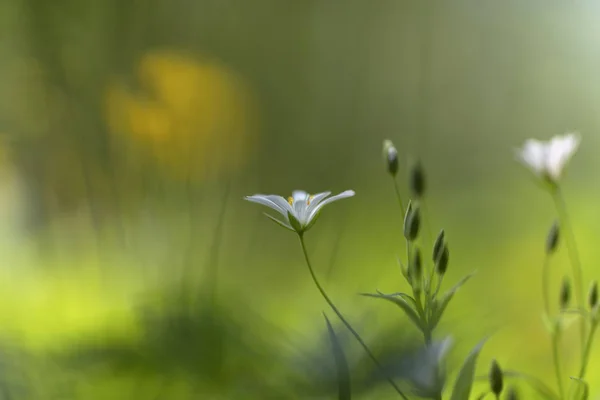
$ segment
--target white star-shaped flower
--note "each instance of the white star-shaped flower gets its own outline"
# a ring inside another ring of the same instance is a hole
[[[528,139],[520,149],[516,149],[516,156],[519,161],[533,172],[538,177],[549,180],[552,183],[557,183],[561,177],[564,169],[571,158],[577,150],[581,139],[579,133],[567,133],[567,134],[555,136],[551,140],[546,142],[533,139]]]
[[[335,201],[354,196],[355,192],[351,190],[345,191],[337,195],[330,197],[331,192],[324,192],[313,195],[309,195],[306,191],[296,190],[292,194],[287,200],[281,196],[258,194],[244,197],[248,201],[264,205],[276,211],[283,218],[276,218],[268,214],[265,215],[283,227],[301,234],[310,228],[316,221],[323,207]]]

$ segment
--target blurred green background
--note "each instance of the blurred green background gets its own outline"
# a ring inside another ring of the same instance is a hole
[[[493,357],[505,367],[533,373],[553,385],[549,341],[542,326],[540,276],[545,235],[555,217],[552,202],[514,161],[513,150],[529,137],[545,139],[572,129],[582,132],[582,145],[563,184],[581,254],[586,282],[599,276],[596,245],[600,188],[597,184],[600,93],[600,4],[593,1],[453,1],[183,0],[5,0],[0,3],[0,258],[0,347],[0,394],[3,399],[276,399],[334,398],[336,387],[314,369],[329,363],[322,310],[329,311],[311,282],[296,238],[267,221],[258,207],[243,201],[244,194],[355,189],[356,197],[330,207],[306,238],[317,271],[335,302],[379,352],[409,344],[415,332],[397,309],[355,295],[377,289],[389,292],[405,289],[395,258],[404,255],[400,213],[380,156],[382,139],[392,139],[400,151],[402,189],[410,160],[422,159],[428,176],[427,217],[434,234],[443,227],[450,243],[451,261],[446,286],[473,270],[479,271],[450,307],[437,336],[452,335],[455,342],[449,363],[451,376],[468,350],[484,336],[493,333],[479,364],[482,374]],[[565,250],[552,263],[554,292],[563,273],[570,271]],[[567,335],[562,354],[574,372],[578,345],[574,335]],[[364,398],[392,398],[392,392],[384,385],[358,394]],[[589,382],[600,379],[600,364],[592,359]],[[363,359],[357,344],[348,339],[348,351]]]

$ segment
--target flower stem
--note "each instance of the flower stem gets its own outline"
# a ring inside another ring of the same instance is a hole
[[[364,350],[378,368],[382,370],[381,365],[377,359],[360,336],[349,323],[341,313],[329,297],[319,282],[315,274],[310,261],[304,240],[303,234],[299,233],[299,238],[305,259],[307,265],[313,281],[322,296],[336,315],[364,349]],[[386,378],[390,384],[404,400],[408,400],[407,396],[405,395],[393,380],[393,379],[386,375]]]
[[[552,347],[553,359],[556,377],[560,396],[560,399],[565,399],[563,383],[562,382],[562,373],[560,365],[559,341],[560,335],[560,326],[558,320],[554,330],[552,333]]]
[[[584,378],[589,360],[589,357],[591,350],[594,337],[598,322],[599,321],[593,320],[591,326],[590,332],[587,340],[583,356],[579,374],[579,378],[582,379]]]
[[[402,217],[404,217],[406,211],[405,210],[404,204],[402,200],[402,198],[398,184],[398,183],[395,177],[393,179],[396,196],[402,213]]]
[[[578,251],[573,230],[571,225],[564,198],[560,189],[557,185],[552,192],[554,202],[559,218],[560,223],[566,233],[566,244],[572,268],[573,278],[574,278],[576,299],[578,308],[583,309],[584,305],[583,294],[582,269]],[[581,318],[580,321],[580,335],[582,356],[583,358],[586,334],[586,324],[585,319]]]

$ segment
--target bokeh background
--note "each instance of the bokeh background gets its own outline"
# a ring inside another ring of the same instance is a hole
[[[581,132],[583,141],[563,184],[581,254],[586,282],[599,276],[597,241],[600,218],[597,150],[600,127],[600,4],[594,1],[348,0],[341,2],[321,0],[86,0],[5,0],[0,3],[0,344],[0,396],[4,399],[278,399],[335,398],[322,311],[329,311],[310,280],[296,237],[264,219],[258,206],[242,201],[246,194],[355,189],[357,196],[330,207],[306,238],[317,272],[337,304],[383,358],[410,345],[416,333],[396,308],[357,296],[358,292],[406,290],[395,259],[405,253],[394,189],[381,161],[381,141],[392,138],[401,156],[400,178],[405,197],[407,168],[413,160],[422,159],[428,178],[427,217],[433,235],[444,227],[450,244],[451,260],[446,287],[473,269],[479,271],[452,303],[437,335],[454,337],[448,364],[451,378],[472,345],[493,332],[478,366],[483,375],[492,357],[506,367],[532,373],[554,386],[548,338],[542,326],[540,276],[546,232],[556,217],[551,200],[514,161],[513,149],[529,137],[544,139],[573,129]],[[566,251],[561,249],[552,264],[554,292],[569,267]],[[575,371],[579,346],[573,334],[565,336],[564,361]],[[350,337],[344,347],[362,374],[370,366]],[[385,384],[359,391],[360,398],[394,398]],[[592,355],[589,382],[600,379],[600,365]]]

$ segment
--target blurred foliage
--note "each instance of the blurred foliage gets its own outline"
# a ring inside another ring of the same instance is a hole
[[[453,382],[463,359],[477,340],[502,326],[482,351],[481,366],[494,354],[503,366],[548,378],[552,373],[540,315],[539,280],[545,233],[553,218],[552,207],[513,164],[511,148],[528,136],[547,137],[574,128],[583,132],[583,147],[571,167],[564,187],[579,241],[586,279],[595,275],[598,188],[596,180],[600,93],[597,15],[600,11],[597,2],[391,0],[330,2],[319,0],[145,0],[6,0],[0,3],[0,231],[0,333],[0,398],[43,399],[329,398],[335,396],[334,368],[322,313],[324,307],[308,278],[297,244],[240,200],[248,193],[355,189],[358,197],[322,218],[306,240],[317,270],[335,301],[360,330],[384,364],[400,370],[419,354],[411,325],[392,311],[354,295],[359,292],[396,290],[401,278],[394,256],[403,254],[400,216],[379,156],[382,139],[393,138],[401,154],[400,174],[405,174],[411,158],[421,160],[429,181],[425,213],[434,233],[444,227],[452,250],[447,283],[477,268],[478,274],[456,298],[440,328],[440,338],[452,334],[455,344],[448,360],[449,382]],[[370,363],[332,318],[350,366],[353,392],[360,398],[390,398]],[[567,265],[566,254],[559,250],[553,270],[553,288]],[[565,363],[575,364],[573,347],[564,346]],[[600,377],[597,363],[591,363],[590,382]],[[519,393],[535,398],[524,385]]]

